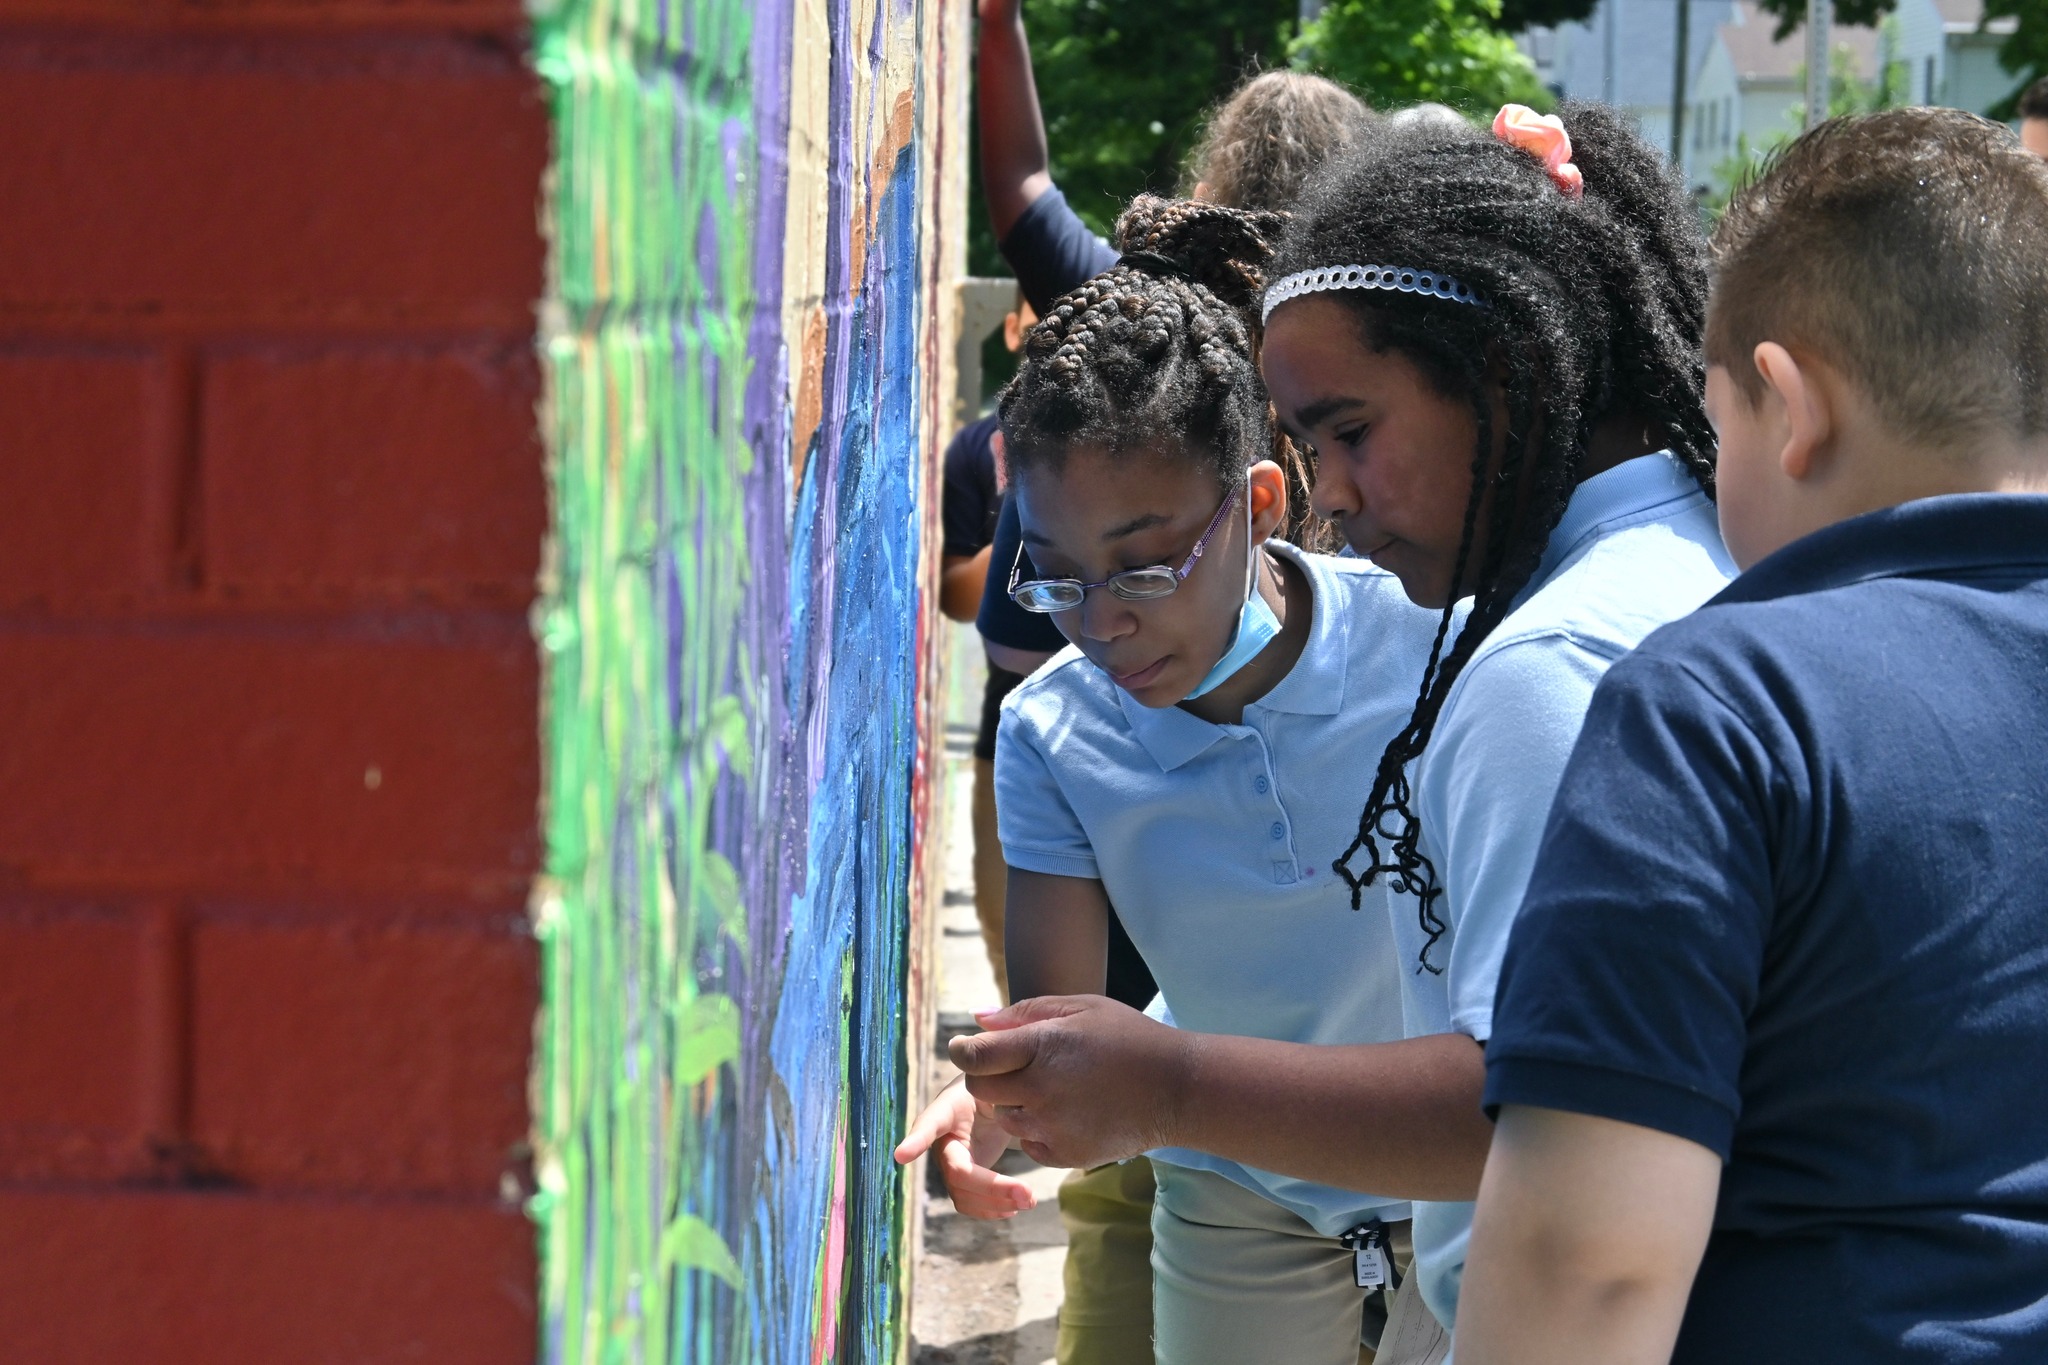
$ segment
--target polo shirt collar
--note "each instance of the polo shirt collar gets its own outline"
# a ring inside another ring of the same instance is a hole
[[[1599,536],[1628,524],[1659,519],[1669,513],[1675,504],[1705,496],[1683,463],[1668,450],[1629,459],[1578,484],[1563,515],[1551,534],[1539,565],[1518,597],[1518,603],[1533,595],[1580,550]]]
[[[1349,661],[1351,621],[1347,612],[1323,609],[1338,600],[1331,568],[1293,546],[1277,539],[1266,542],[1277,553],[1302,569],[1311,589],[1311,632],[1293,669],[1251,707],[1299,714],[1330,715],[1342,710]],[[1115,688],[1118,701],[1134,735],[1164,771],[1172,771],[1195,758],[1226,736],[1231,727],[1216,725],[1175,706],[1154,709],[1143,705],[1122,688]]]
[[[1758,601],[1842,587],[1883,577],[1928,576],[1987,568],[2036,565],[2048,570],[2048,494],[1971,493],[1930,497],[1861,515],[1824,528],[1783,547],[1750,568],[1713,599],[1713,604]]]
[[[1310,635],[1292,669],[1252,706],[1268,710],[1310,715],[1332,715],[1341,711],[1351,651],[1350,632],[1353,622],[1350,612],[1324,608],[1339,601],[1334,572],[1329,562],[1309,555],[1284,541],[1272,540],[1268,543],[1276,554],[1300,567],[1312,591]]]

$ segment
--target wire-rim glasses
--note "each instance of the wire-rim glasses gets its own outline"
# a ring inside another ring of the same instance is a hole
[[[1093,584],[1070,578],[1042,579],[1019,583],[1024,548],[1021,539],[1009,579],[1008,594],[1022,609],[1040,614],[1050,614],[1080,608],[1088,591],[1105,586],[1124,600],[1140,601],[1162,598],[1175,592],[1205,553],[1207,545],[1237,501],[1244,485],[1238,485],[1227,495],[1183,564],[1177,570],[1163,564],[1121,571]]]

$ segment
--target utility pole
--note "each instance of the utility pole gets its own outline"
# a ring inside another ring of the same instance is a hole
[[[1687,104],[1689,65],[1689,20],[1690,0],[1676,0],[1675,56],[1671,116],[1671,162],[1683,175],[1685,168],[1684,139]]]
[[[1828,118],[1830,89],[1831,35],[1833,19],[1833,0],[1808,0],[1807,15],[1807,59],[1805,128],[1811,129]]]
[[[1621,0],[1603,0],[1604,15],[1603,36],[1604,42],[1603,65],[1603,102],[1611,107],[1617,105],[1618,81],[1618,13]]]

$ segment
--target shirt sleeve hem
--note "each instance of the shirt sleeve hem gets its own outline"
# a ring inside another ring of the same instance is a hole
[[[1495,1119],[1504,1103],[1546,1108],[1610,1119],[1671,1134],[1708,1148],[1724,1161],[1729,1159],[1735,1116],[1723,1103],[1683,1086],[1614,1069],[1577,1062],[1521,1057],[1488,1057],[1484,1104],[1488,1116]]]
[[[1006,865],[1022,871],[1100,881],[1099,867],[1095,859],[1088,856],[1022,848],[1005,844],[1003,850]]]

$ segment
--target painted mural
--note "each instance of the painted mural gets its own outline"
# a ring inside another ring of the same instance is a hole
[[[546,863],[534,910],[545,965],[534,1102],[544,1361],[807,1365],[904,1359],[910,1192],[889,1158],[924,1066],[925,895],[937,656],[927,635],[936,576],[937,431],[961,234],[967,6],[935,0],[560,0],[536,13],[536,59],[553,101],[552,268],[542,319],[554,528],[538,632],[548,665]]]

